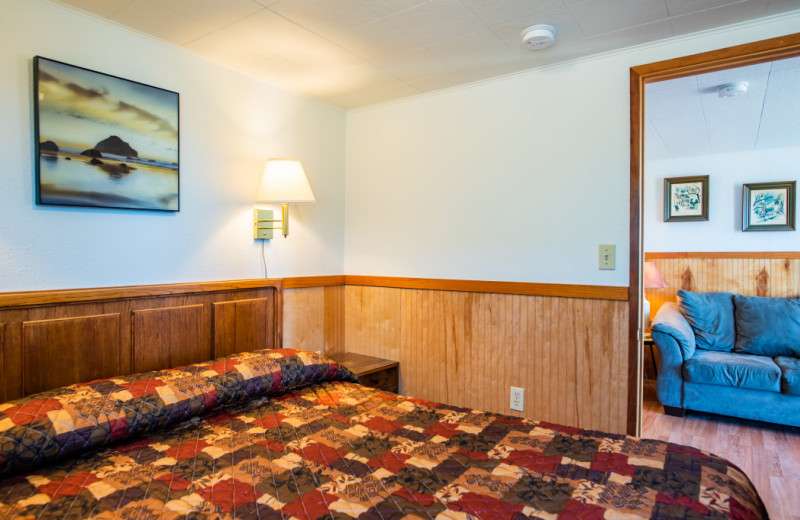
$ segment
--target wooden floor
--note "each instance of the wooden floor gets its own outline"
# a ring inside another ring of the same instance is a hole
[[[662,407],[658,402],[652,387],[645,386],[644,397],[642,437],[658,439],[696,447],[723,456],[741,468],[754,483],[764,502],[772,520],[800,520],[800,428],[785,427],[759,422],[741,420],[697,412],[689,412],[682,418],[665,415]]]

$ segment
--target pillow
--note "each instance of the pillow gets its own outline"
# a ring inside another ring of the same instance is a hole
[[[723,351],[733,351],[736,335],[734,320],[733,294],[728,292],[706,293],[696,293],[679,289],[677,293],[680,308],[695,333],[697,348],[708,350]]]
[[[316,383],[341,380],[356,382],[355,376],[343,366],[318,354],[295,349],[274,349],[241,353],[207,362],[164,370],[98,380],[59,388],[6,403],[0,403],[0,476],[27,469],[39,464],[117,441],[134,438],[223,407],[270,395],[276,395]]]
[[[749,296],[736,295],[734,299],[736,322],[736,337],[735,352],[772,357],[783,356],[800,357],[800,299],[794,298],[784,298]]]

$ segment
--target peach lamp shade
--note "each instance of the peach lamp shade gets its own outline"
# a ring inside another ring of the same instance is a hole
[[[645,262],[644,267],[644,288],[665,288],[667,285],[657,268],[654,262]]]
[[[662,276],[658,270],[654,262],[644,262],[644,289],[659,288],[663,288],[667,286]],[[650,329],[650,304],[645,295],[643,295],[642,306],[642,328],[645,332]]]

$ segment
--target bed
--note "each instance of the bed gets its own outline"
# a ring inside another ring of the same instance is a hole
[[[749,519],[768,518],[763,504],[748,478],[729,461],[690,447],[527,420],[420,400],[361,386],[346,368],[318,354],[290,348],[246,352],[182,367],[97,380],[40,393],[0,405],[0,518],[125,518],[398,519],[402,518],[481,519],[720,518]]]

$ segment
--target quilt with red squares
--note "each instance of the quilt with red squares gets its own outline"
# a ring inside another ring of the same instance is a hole
[[[664,442],[584,430],[451,406],[383,392],[356,384],[351,373],[328,359],[301,350],[264,350],[182,368],[75,385],[0,405],[0,518],[187,519],[330,519],[334,520],[455,519],[517,520],[532,519],[767,519],[763,504],[748,478],[730,462],[700,450]]]

